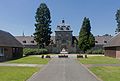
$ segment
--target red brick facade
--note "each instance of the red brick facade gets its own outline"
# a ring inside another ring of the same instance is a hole
[[[23,48],[18,48],[18,51],[14,53],[13,52],[13,48],[11,47],[0,47],[0,48],[4,48],[4,56],[0,56],[0,61],[6,61],[7,60],[19,58],[23,56]],[[18,55],[15,57],[14,54]]]
[[[105,56],[113,57],[116,58],[120,58],[120,47],[106,47],[105,50]]]
[[[120,58],[120,47],[116,47],[116,58]]]

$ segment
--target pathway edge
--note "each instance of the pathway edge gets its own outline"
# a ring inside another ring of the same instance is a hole
[[[85,66],[84,67],[84,63],[83,65],[82,63],[78,61],[78,60],[77,58],[77,62],[80,64],[90,73],[97,79],[100,81],[104,81],[96,75]]]

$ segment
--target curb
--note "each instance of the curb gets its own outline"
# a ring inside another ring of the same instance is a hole
[[[101,79],[97,76],[91,71],[86,67],[84,66],[85,65],[79,62],[79,64],[80,64],[91,74],[98,80],[100,81],[104,81]]]
[[[35,78],[34,77],[34,76],[39,73],[45,69],[46,69],[49,64],[53,59],[51,59],[46,65],[42,66],[42,69],[36,72],[30,77],[25,81],[30,81]]]

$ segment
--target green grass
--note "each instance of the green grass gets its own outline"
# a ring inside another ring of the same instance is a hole
[[[103,67],[90,67],[89,69],[94,73],[100,78],[104,81],[120,81],[120,67],[119,67],[105,66]]]
[[[12,67],[0,66],[0,81],[26,81],[30,76],[31,78],[32,74],[39,70],[41,68],[33,67]]]
[[[115,58],[108,57],[102,56],[91,56],[91,57],[80,59],[80,62],[84,64],[120,64],[120,60],[119,60]]]
[[[5,63],[13,63],[26,64],[47,64],[48,63],[50,59],[45,58],[43,59],[39,57],[31,56],[27,56],[29,57],[24,57],[16,60],[12,60]]]

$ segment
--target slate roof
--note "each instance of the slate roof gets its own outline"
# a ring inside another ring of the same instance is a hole
[[[37,45],[36,41],[35,41],[33,36],[15,36],[16,39],[24,45]],[[33,41],[34,41],[34,42],[33,43]]]
[[[118,47],[119,46],[120,48],[120,33],[110,39],[106,45],[103,46],[105,47]]]
[[[23,47],[23,46],[18,40],[17,41],[15,37],[8,32],[0,30],[0,46],[14,47]]]
[[[104,45],[113,37],[109,35],[110,36],[95,36],[95,45]],[[79,37],[77,36],[75,36],[77,39],[77,41]]]
[[[72,31],[70,25],[65,23],[65,20],[62,20],[62,23],[58,24],[57,26],[57,30],[55,31]]]
[[[24,45],[37,45],[36,41],[35,43],[34,38],[35,37],[30,36],[16,36],[14,37]],[[104,45],[113,37],[111,36],[95,36],[95,39],[96,43],[94,44],[99,45]],[[52,39],[55,44],[55,36],[51,36],[51,41]],[[78,41],[78,36],[75,36],[77,39]],[[31,40],[32,41],[34,41],[34,44],[33,42],[32,44]],[[22,42],[25,41],[26,41],[26,43]]]
[[[99,45],[104,45],[113,37],[111,36],[95,36],[95,41],[96,43],[94,44]]]

